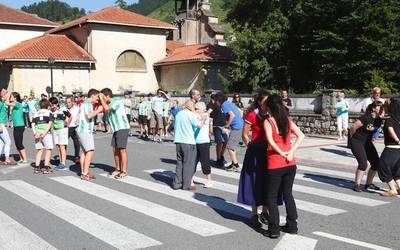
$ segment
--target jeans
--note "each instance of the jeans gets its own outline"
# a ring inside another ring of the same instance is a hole
[[[286,216],[287,223],[286,225],[289,230],[297,230],[297,218],[298,218],[296,206],[294,198],[292,194],[292,189],[297,167],[295,166],[291,166],[278,169],[267,170],[266,175],[266,184],[267,204],[269,211],[269,230],[274,233],[279,232],[280,229],[279,224],[278,196],[280,187],[282,190],[286,209],[287,217]]]

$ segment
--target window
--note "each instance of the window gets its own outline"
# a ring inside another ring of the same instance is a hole
[[[138,70],[141,71],[145,71],[146,69],[146,62],[144,58],[141,54],[136,51],[130,50],[124,52],[118,57],[116,65],[116,70],[119,71],[134,71]]]

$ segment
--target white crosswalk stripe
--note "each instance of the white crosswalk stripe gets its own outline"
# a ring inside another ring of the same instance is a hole
[[[4,213],[5,212],[0,211],[0,249],[5,249],[22,250],[26,249],[35,250],[56,250],[56,248],[45,241],[25,227]]]
[[[304,201],[302,200],[296,199],[296,205],[299,210],[303,210],[308,212],[326,216],[338,214],[346,212],[346,210],[331,207],[311,202]],[[227,192],[237,194],[238,189],[237,185],[234,185],[216,181],[213,181],[213,188],[218,190]],[[172,178],[174,173],[170,171],[163,169],[155,169],[151,170],[144,171],[151,174],[156,174],[163,175],[167,177]],[[207,179],[197,177],[193,177],[195,182],[205,183]]]
[[[278,244],[274,247],[274,250],[311,250],[315,249],[318,240],[310,238],[297,235],[285,234],[280,240]]]
[[[387,204],[388,202],[367,198],[362,197],[333,191],[325,190],[318,188],[309,187],[301,185],[295,184],[293,186],[293,191],[298,192],[319,196],[324,198],[328,198],[347,202],[367,206],[372,206],[370,207]],[[212,174],[226,177],[235,179],[239,179],[240,175],[239,173],[232,172],[228,172],[224,170],[218,169],[213,169]]]
[[[75,226],[118,249],[136,249],[154,246],[161,245],[162,243],[108,219],[93,212],[72,203],[49,193],[32,185],[20,180],[12,180],[8,181],[0,181],[0,187],[1,187],[19,196],[37,206]],[[124,234],[124,238],[120,236]]]
[[[157,219],[171,224],[174,226],[182,228],[196,234],[203,236],[210,236],[233,232],[234,230],[198,218],[148,201],[120,192],[104,187],[100,185],[88,182],[83,182],[78,178],[70,176],[66,176],[64,177],[56,177],[51,179],[58,182],[89,194],[106,200],[139,212]]]

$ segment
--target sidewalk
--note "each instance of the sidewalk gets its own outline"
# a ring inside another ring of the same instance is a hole
[[[304,140],[302,144],[296,153],[296,158],[299,164],[313,165],[317,165],[321,167],[325,166],[330,167],[335,167],[349,169],[353,170],[357,167],[357,162],[352,153],[350,149],[347,148],[347,142],[343,141],[338,141],[336,138],[307,136]],[[382,138],[375,145],[377,149],[379,154],[382,152],[384,147]]]

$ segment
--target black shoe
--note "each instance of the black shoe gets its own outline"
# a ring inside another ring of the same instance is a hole
[[[272,239],[275,239],[280,237],[280,231],[272,231],[270,230],[266,231],[264,234],[263,232],[264,236],[268,237]]]
[[[286,225],[280,227],[280,230],[286,233],[293,234],[298,234],[298,230],[297,226],[295,227],[289,227],[286,223]]]
[[[249,226],[253,228],[261,228],[262,226],[262,225],[259,221],[258,215],[254,215],[249,219],[248,224]]]
[[[268,220],[269,214],[266,212],[262,212],[259,217],[260,222],[266,225],[268,225]]]
[[[374,184],[369,184],[367,185],[366,183],[365,188],[367,191],[368,189],[375,190],[380,190],[380,188]]]
[[[232,162],[229,166],[225,167],[226,172],[227,171],[232,171],[230,172],[236,171],[236,164],[235,164]]]

